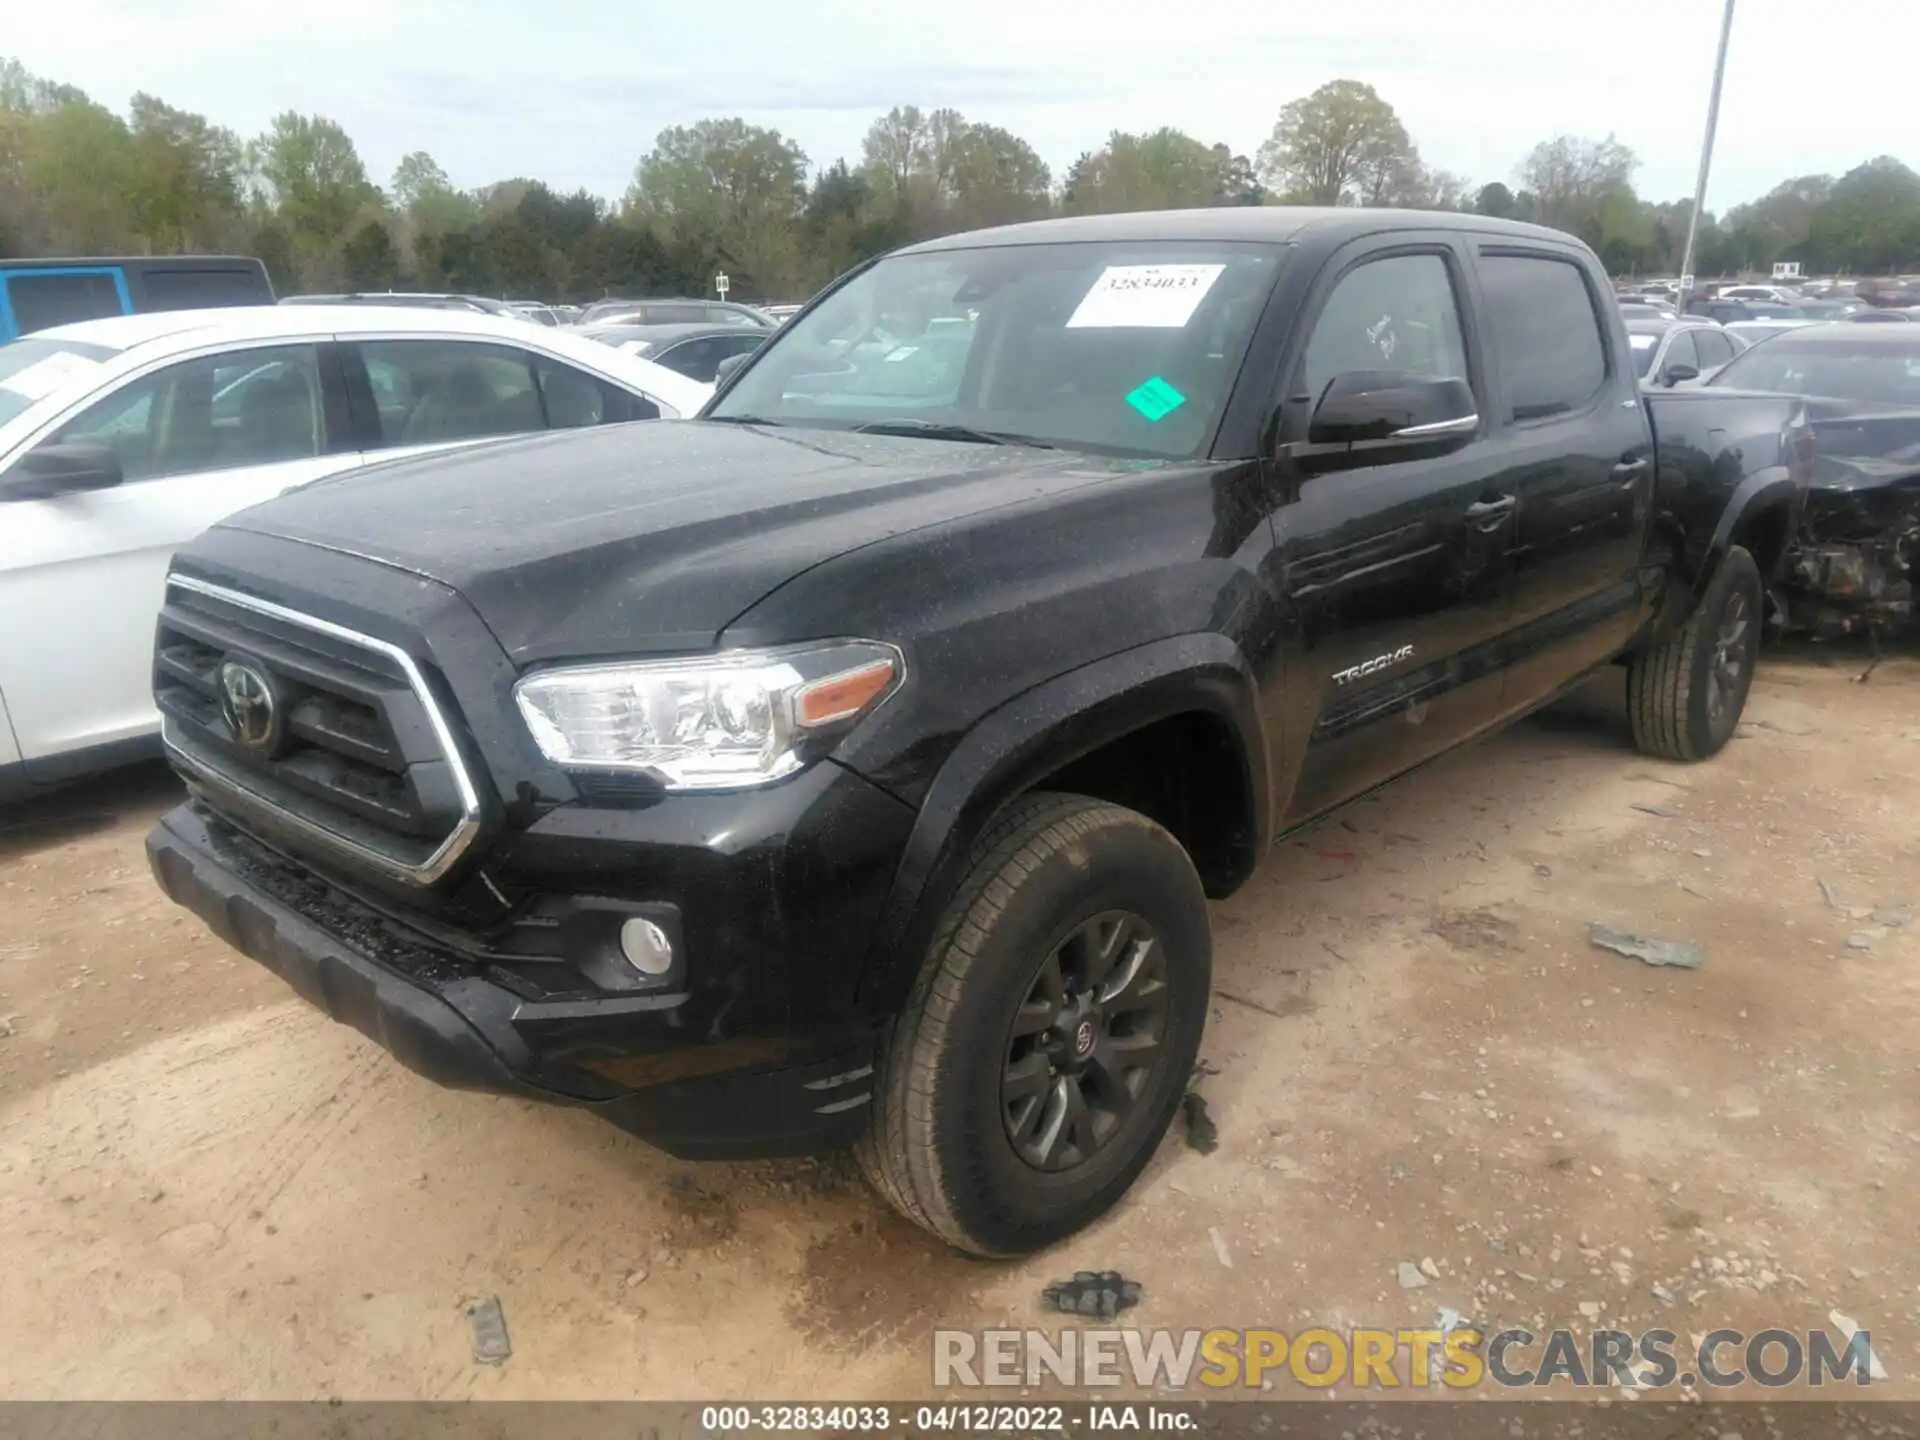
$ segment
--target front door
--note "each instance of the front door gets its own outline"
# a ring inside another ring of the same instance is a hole
[[[247,349],[184,361],[130,381],[81,412],[42,443],[101,442],[116,452],[126,480],[113,489],[0,504],[0,532],[5,534],[5,564],[0,566],[0,678],[20,750],[34,772],[51,779],[59,754],[150,735],[158,724],[150,695],[153,635],[171,555],[186,541],[230,513],[270,498],[284,489],[359,464],[357,453],[329,453],[316,346],[306,344]]]
[[[1498,487],[1500,462],[1483,423],[1439,453],[1389,450],[1374,464],[1349,456],[1330,469],[1305,440],[1313,410],[1337,375],[1387,371],[1468,381],[1484,410],[1485,378],[1461,253],[1449,238],[1423,245],[1343,252],[1328,263],[1304,312],[1312,317],[1283,389],[1278,503],[1272,513],[1277,581],[1290,630],[1283,669],[1269,701],[1280,705],[1279,727],[1287,740],[1281,785],[1294,796],[1282,827],[1298,823],[1458,742],[1497,714],[1501,682],[1496,653],[1510,615],[1506,560],[1516,502]]]

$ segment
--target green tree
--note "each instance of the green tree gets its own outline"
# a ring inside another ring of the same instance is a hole
[[[1216,166],[1218,180],[1212,204],[1222,206],[1254,206],[1266,204],[1272,198],[1260,181],[1253,162],[1245,155],[1234,153],[1224,142],[1210,147]]]
[[[1082,155],[1068,171],[1062,205],[1070,213],[1094,213],[1201,207],[1215,203],[1221,189],[1221,165],[1213,149],[1181,131],[1165,128],[1143,136],[1114,131],[1101,151]]]
[[[139,180],[132,136],[125,122],[104,107],[83,99],[63,101],[31,118],[24,137],[23,172],[30,203],[39,214],[41,242],[56,253],[99,254],[141,249],[140,228],[132,203]]]
[[[347,238],[342,248],[341,263],[347,285],[354,291],[383,291],[395,288],[400,274],[400,256],[386,223],[375,217],[362,222]]]
[[[946,144],[945,167],[951,192],[951,220],[955,229],[968,229],[1034,219],[1047,213],[1051,204],[1051,171],[1027,142],[997,126],[966,123]]]
[[[1808,248],[1821,265],[1865,273],[1893,273],[1912,265],[1920,254],[1920,175],[1898,159],[1884,154],[1852,169],[1833,184],[1830,192],[1814,213],[1809,224]]]
[[[1258,157],[1259,172],[1272,188],[1302,202],[1319,205],[1398,203],[1418,182],[1418,158],[1404,126],[1391,106],[1369,84],[1340,78],[1285,106]]]
[[[654,149],[639,162],[626,201],[629,208],[691,233],[714,234],[749,217],[769,214],[792,218],[804,207],[807,156],[777,130],[753,126],[738,118],[702,120],[689,127],[672,127],[659,133]]]
[[[626,199],[630,217],[656,225],[670,250],[679,251],[680,272],[695,271],[708,276],[723,268],[734,274],[740,295],[772,294],[795,284],[802,267],[795,238],[806,197],[804,151],[778,131],[733,118],[708,120],[662,131],[653,150],[640,161]],[[698,287],[703,294],[710,280],[703,279]]]
[[[1633,152],[1610,135],[1600,140],[1563,135],[1537,144],[1520,164],[1518,173],[1524,188],[1534,197],[1533,220],[1578,235],[1597,246],[1602,237],[1603,209],[1617,213],[1621,196],[1632,197],[1632,176],[1639,163]]]
[[[478,207],[471,196],[455,188],[439,165],[425,151],[414,151],[403,157],[396,168],[390,186],[393,200],[416,234],[447,231],[472,223],[478,216]]]
[[[288,111],[276,117],[267,132],[250,144],[247,155],[271,213],[286,227],[301,265],[311,272],[307,277],[317,283],[340,272],[338,249],[351,227],[362,220],[363,210],[384,205],[384,197],[370,182],[353,142],[335,121]]]
[[[130,101],[133,166],[130,199],[136,223],[149,247],[161,251],[222,250],[239,242],[245,224],[242,202],[243,147],[232,131],[215,125],[202,116],[170,107],[155,97],[141,92]]]
[[[1518,207],[1514,192],[1504,183],[1496,181],[1482,186],[1475,196],[1474,208],[1478,213],[1499,218],[1513,218],[1516,214]]]

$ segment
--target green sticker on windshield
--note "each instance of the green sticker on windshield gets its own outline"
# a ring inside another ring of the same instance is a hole
[[[1155,375],[1126,396],[1126,400],[1150,422],[1158,423],[1186,402],[1186,397],[1167,381]]]

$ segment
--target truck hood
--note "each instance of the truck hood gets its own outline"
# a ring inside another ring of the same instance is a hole
[[[750,428],[713,422],[657,422],[528,437],[344,472],[230,517],[222,525],[368,558],[453,587],[476,608],[515,663],[708,648],[732,619],[795,575],[853,549],[903,532],[1107,479],[1140,463],[1025,448],[795,428]]]

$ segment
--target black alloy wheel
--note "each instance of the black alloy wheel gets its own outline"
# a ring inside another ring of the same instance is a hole
[[[1044,959],[1012,1020],[1001,1086],[1003,1120],[1010,1143],[1024,1162],[1044,1171],[1065,1171],[1087,1162],[1119,1130],[1165,1059],[1164,1040],[1168,1001],[1164,956],[1155,930],[1139,915],[1114,909],[1081,921]]]

